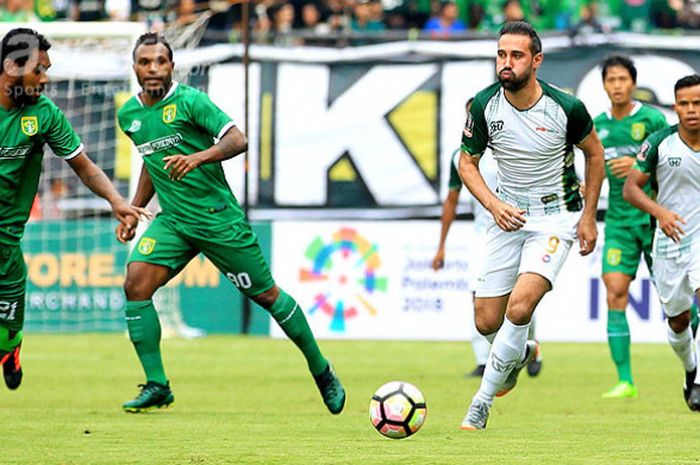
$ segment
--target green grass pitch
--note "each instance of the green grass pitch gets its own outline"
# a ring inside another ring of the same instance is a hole
[[[164,354],[176,401],[171,409],[137,415],[121,413],[120,403],[134,396],[143,377],[132,349],[125,335],[26,335],[23,350],[24,383],[16,393],[0,387],[0,413],[3,425],[0,458],[2,465],[257,464],[606,464],[700,464],[700,414],[688,411],[681,394],[682,368],[667,345],[633,345],[633,369],[641,397],[622,401],[600,399],[600,394],[614,383],[613,369],[606,344],[543,344],[544,368],[539,378],[529,379],[523,371],[518,388],[495,403],[486,431],[465,433],[457,428],[479,383],[463,375],[474,363],[467,343],[323,341],[321,346],[334,363],[349,393],[345,411],[335,418],[326,411],[300,355],[288,340],[216,336],[194,341],[165,340]],[[371,393],[384,382],[397,379],[412,382],[424,392],[428,407],[427,423],[417,435],[400,441],[383,438],[370,427],[367,411]]]

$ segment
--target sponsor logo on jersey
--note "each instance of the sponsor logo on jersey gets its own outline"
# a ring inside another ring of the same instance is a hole
[[[150,238],[146,237],[142,237],[138,245],[138,251],[143,255],[150,255],[153,251],[157,240]]]
[[[163,109],[162,119],[164,123],[168,124],[172,123],[175,119],[177,111],[176,106],[176,104],[169,104],[171,105],[166,105]]]
[[[607,252],[606,259],[607,263],[612,266],[616,266],[620,264],[621,260],[621,249],[615,248],[610,248]]]
[[[504,125],[504,121],[498,120],[500,121],[494,121],[490,123],[490,133],[488,134],[492,135],[502,130]]]
[[[646,129],[644,123],[633,123],[631,126],[631,136],[634,140],[639,141],[643,140],[646,134]]]
[[[21,118],[21,129],[24,134],[31,137],[37,134],[39,129],[38,120],[36,116],[27,116]]]
[[[140,120],[133,120],[130,126],[127,131],[127,132],[134,133],[139,131],[141,127],[142,124]]]
[[[473,134],[473,128],[474,122],[472,117],[470,113],[468,112],[467,111],[467,116],[463,133],[467,138],[472,138]]]
[[[31,151],[33,145],[30,144],[13,147],[0,147],[0,159],[16,159],[25,158]]]
[[[549,132],[549,129],[548,129],[544,127],[537,127],[534,129],[538,132]]]
[[[155,152],[168,149],[176,146],[182,143],[183,140],[181,135],[178,133],[173,135],[160,138],[137,146],[138,152],[143,156],[149,155]]]
[[[673,167],[677,167],[681,165],[681,157],[669,157],[668,161],[670,166]]]

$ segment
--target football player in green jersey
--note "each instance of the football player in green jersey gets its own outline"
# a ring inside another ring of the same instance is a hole
[[[602,277],[606,287],[608,311],[607,330],[610,352],[618,372],[618,383],[603,394],[603,398],[624,398],[637,397],[638,393],[633,381],[630,357],[630,334],[625,312],[628,302],[628,293],[631,281],[635,278],[641,255],[651,271],[651,250],[653,231],[649,215],[635,208],[622,198],[622,189],[628,173],[642,144],[649,134],[668,126],[665,116],[659,111],[632,98],[636,86],[637,70],[629,57],[614,54],[601,63],[603,85],[611,103],[610,109],[595,118],[594,123],[605,149],[606,173],[609,184],[609,198],[605,221],[605,240],[602,259],[603,265]],[[652,189],[650,181],[644,188],[648,195]]]
[[[143,159],[143,167],[132,204],[143,208],[157,192],[162,211],[141,238],[129,257],[125,287],[127,299],[126,316],[128,331],[146,375],[146,381],[137,397],[123,404],[124,411],[135,412],[168,406],[174,398],[164,371],[160,349],[160,324],[152,300],[153,293],[166,283],[200,252],[207,256],[240,291],[267,310],[302,352],[328,409],[334,414],[340,413],[345,403],[345,392],[331,365],[321,352],[302,310],[295,300],[276,285],[261,252],[257,239],[224,177],[221,162],[247,151],[247,141],[231,119],[213,103],[205,93],[172,80],[174,64],[171,47],[164,38],[148,32],[138,39],[133,52],[133,67],[143,91],[124,104],[118,115],[119,126],[135,144]],[[122,227],[117,233],[133,239],[134,230]]]
[[[37,193],[45,144],[49,145],[54,154],[66,160],[85,185],[98,195],[108,200],[115,216],[120,221],[121,229],[127,236],[145,210],[130,206],[116,190],[105,173],[89,159],[79,138],[60,109],[42,93],[48,81],[47,71],[51,64],[48,53],[51,44],[33,29],[17,28],[6,33],[0,46],[0,266],[0,355],[5,383],[10,390],[18,388],[23,378],[19,355],[23,334],[26,281],[27,272],[20,245],[33,201]]]

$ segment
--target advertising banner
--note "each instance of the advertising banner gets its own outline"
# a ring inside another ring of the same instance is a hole
[[[344,222],[274,222],[273,230],[274,273],[279,284],[293,295],[305,312],[315,334],[321,338],[368,339],[469,340],[474,334],[471,283],[484,243],[483,235],[475,231],[473,222],[455,222],[447,239],[445,268],[436,272],[430,267],[439,241],[440,225],[439,221],[348,221]],[[600,278],[603,225],[599,224],[600,235],[596,253],[581,258],[575,243],[552,292],[546,295],[536,311],[536,330],[538,339],[545,341],[605,341],[607,316],[605,287]],[[665,320],[647,270],[642,264],[630,290],[630,304],[627,311],[633,342],[666,342]],[[270,333],[277,337],[283,334],[273,322]]]

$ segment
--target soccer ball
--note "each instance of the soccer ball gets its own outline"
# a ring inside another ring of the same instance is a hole
[[[393,439],[401,439],[416,433],[424,423],[427,415],[427,409],[424,397],[420,390],[410,383],[399,381],[392,381],[381,386],[372,397],[369,408],[369,415],[371,423],[380,434]]]

